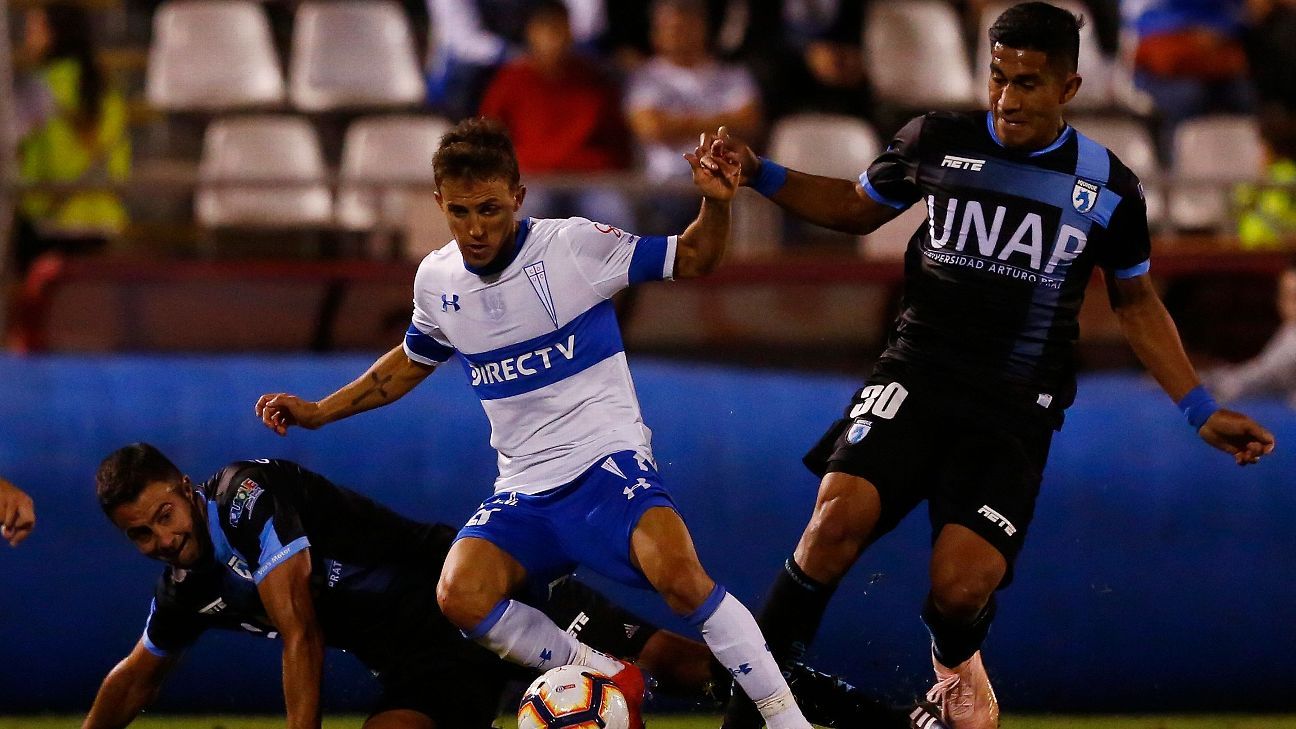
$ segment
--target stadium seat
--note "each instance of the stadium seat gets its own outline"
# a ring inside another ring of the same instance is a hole
[[[304,118],[279,115],[265,115],[216,120],[207,128],[199,173],[200,181],[195,203],[197,221],[205,227],[228,227],[301,228],[329,226],[332,222],[332,199],[327,182],[327,174],[316,132]]]
[[[869,260],[897,262],[902,261],[910,239],[920,225],[926,224],[927,218],[926,201],[920,200],[895,218],[873,232],[860,238],[859,253],[861,257]]]
[[[344,140],[337,205],[337,219],[342,227],[352,230],[368,230],[378,226],[400,225],[405,218],[408,197],[404,188],[417,185],[432,186],[434,181],[431,163],[441,137],[450,127],[450,123],[437,117],[401,115],[359,119],[349,129]],[[381,190],[369,183],[392,184]]]
[[[855,180],[881,151],[881,145],[873,127],[866,122],[855,117],[823,114],[799,114],[782,118],[771,132],[770,156],[790,168],[821,175]]]
[[[1068,120],[1076,129],[1109,149],[1144,182],[1149,224],[1155,227],[1164,222],[1165,214],[1164,191],[1159,183],[1162,176],[1156,154],[1156,149],[1149,131],[1144,123],[1129,117],[1114,116],[1075,117]]]
[[[1181,230],[1227,229],[1233,225],[1230,200],[1233,183],[1260,179],[1264,170],[1264,152],[1257,121],[1251,116],[1220,115],[1191,119],[1182,123],[1176,130],[1174,140],[1174,161],[1169,205],[1170,221]]]
[[[284,84],[281,69],[273,45],[269,23],[260,4],[244,0],[181,0],[166,3],[156,12],[146,78],[146,97],[151,105],[165,111],[221,111],[240,108],[268,108],[281,104],[284,98]]]
[[[325,111],[339,109],[394,108],[419,105],[424,101],[425,87],[408,21],[399,5],[388,0],[342,0],[335,2],[305,2],[296,11],[290,63],[289,96],[295,107],[307,111]]]
[[[971,108],[984,104],[980,94],[975,93],[973,78],[962,33],[960,18],[952,5],[944,0],[907,0],[903,2],[873,2],[868,5],[864,29],[865,66],[871,71],[874,86],[879,98],[912,109]]]
[[[1078,72],[1084,80],[1081,89],[1068,107],[1074,110],[1089,111],[1107,109],[1118,105],[1114,92],[1114,60],[1109,58],[1101,51],[1090,13],[1084,3],[1074,0],[1051,0],[1052,4],[1086,18],[1086,25],[1081,29]],[[978,23],[977,54],[973,62],[980,90],[988,88],[990,47],[988,33],[990,26],[1003,12],[1018,3],[1014,1],[990,3],[983,8]]]

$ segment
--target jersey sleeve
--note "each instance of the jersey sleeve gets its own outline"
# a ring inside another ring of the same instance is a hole
[[[286,499],[267,488],[268,470],[247,467],[235,475],[230,487],[235,490],[222,517],[221,527],[232,547],[245,558],[255,583],[260,584],[270,572],[294,555],[310,546],[297,507]]]
[[[1121,196],[1121,200],[1114,211],[1104,240],[1105,244],[1099,253],[1098,263],[1106,271],[1119,279],[1129,279],[1149,272],[1151,246],[1146,203],[1142,185],[1132,173],[1128,173],[1128,179],[1113,188]]]
[[[578,269],[598,294],[606,299],[628,286],[650,281],[670,280],[672,276],[678,236],[653,236],[641,237],[610,226],[576,218],[564,233],[568,241]]]
[[[416,276],[411,323],[404,337],[403,347],[407,356],[413,361],[434,367],[448,360],[455,351],[436,323],[432,310],[438,295],[434,291],[429,282],[430,276],[425,262]],[[443,305],[458,307],[458,301],[448,299]]]
[[[157,656],[164,657],[176,655],[191,646],[204,631],[204,627],[196,614],[184,610],[177,605],[160,588],[150,605],[150,609],[141,640],[147,650]]]
[[[917,183],[917,175],[920,157],[918,151],[925,117],[919,117],[912,120],[897,132],[885,151],[875,159],[868,169],[860,175],[859,182],[869,196],[877,203],[899,210],[904,210],[923,197]]]

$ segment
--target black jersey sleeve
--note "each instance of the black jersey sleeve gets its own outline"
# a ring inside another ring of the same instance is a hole
[[[907,208],[923,197],[916,181],[920,157],[919,148],[926,117],[917,117],[901,128],[890,142],[886,150],[874,160],[866,172],[860,175],[859,181],[871,198],[881,204],[901,210]]]
[[[240,469],[234,476],[230,485],[231,492],[222,511],[221,527],[231,545],[246,561],[254,581],[258,584],[273,570],[292,556],[310,546],[298,508],[287,498],[288,490],[279,491],[273,488],[270,480],[277,476],[269,467],[250,466]]]
[[[149,613],[141,639],[146,649],[160,657],[170,656],[181,652],[193,644],[205,629],[197,614],[178,605],[162,579],[151,603]]]
[[[1097,262],[1103,269],[1119,278],[1131,278],[1147,272],[1151,249],[1146,202],[1142,185],[1134,174],[1122,165],[1116,164],[1112,178],[1112,190],[1121,196],[1121,201],[1113,212]]]

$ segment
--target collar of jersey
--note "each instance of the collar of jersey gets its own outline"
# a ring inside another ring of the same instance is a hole
[[[1049,145],[1039,150],[1028,153],[1028,157],[1035,157],[1050,153],[1061,147],[1074,133],[1074,128],[1067,124],[1056,140]],[[989,134],[994,142],[1002,148],[1008,149],[998,137],[994,128],[992,112],[986,111],[986,123]]]
[[[501,272],[512,263],[520,252],[525,241],[528,236],[531,224],[530,218],[526,217],[519,221],[514,248],[508,256],[499,256],[483,267],[475,268],[464,261],[464,267],[470,272],[479,276],[487,276]]]

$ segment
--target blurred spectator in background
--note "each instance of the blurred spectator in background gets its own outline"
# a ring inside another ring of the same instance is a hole
[[[526,53],[499,70],[487,89],[480,112],[503,122],[512,137],[523,174],[599,172],[627,169],[631,160],[627,131],[621,113],[619,88],[589,59],[574,50],[568,7],[559,0],[540,0],[531,11],[525,26]],[[635,227],[632,212],[623,194],[593,186],[569,193],[544,188],[542,181],[529,184],[525,212],[540,217],[583,217],[625,228]]]
[[[505,62],[520,52],[524,42],[524,29],[528,15],[540,0],[427,0],[432,37],[430,42],[427,99],[431,107],[456,121],[474,114],[479,107],[482,95],[493,74]],[[573,36],[578,44],[591,46],[606,31],[607,17],[604,0],[563,0],[569,10]]]
[[[1250,81],[1244,42],[1247,16],[1246,0],[1123,0],[1121,8],[1124,21],[1137,38],[1133,59],[1135,84],[1153,99],[1160,121],[1158,145],[1164,162],[1171,162],[1174,131],[1182,120],[1210,113],[1249,113],[1255,110],[1255,93]]]
[[[41,252],[53,249],[78,250],[97,246],[122,231],[127,222],[126,210],[117,195],[105,186],[127,181],[131,170],[125,99],[110,88],[97,59],[88,12],[73,4],[56,3],[28,8],[25,15],[24,37],[19,56],[19,87],[29,100],[46,96],[53,102],[37,115],[23,121],[28,131],[19,141],[20,180],[26,184],[82,185],[85,189],[50,189],[25,192],[20,201],[14,248],[20,270]]]
[[[1277,305],[1281,323],[1279,328],[1259,354],[1247,362],[1206,373],[1205,379],[1219,401],[1226,402],[1250,396],[1281,396],[1286,398],[1289,405],[1296,409],[1296,259],[1293,259],[1278,280]]]
[[[1296,116],[1278,106],[1266,106],[1260,116],[1260,130],[1266,153],[1264,176],[1259,182],[1239,184],[1234,191],[1234,204],[1238,214],[1238,236],[1244,248],[1275,248],[1296,240]]]
[[[599,45],[604,54],[613,60],[619,69],[625,72],[633,71],[649,59],[654,53],[650,32],[653,0],[614,0],[606,3],[607,31]],[[708,22],[707,37],[713,39],[720,35],[722,22],[728,17],[728,10],[733,3],[740,3],[746,0],[704,0]]]
[[[745,5],[747,23],[737,55],[754,73],[759,81],[769,119],[775,119],[797,111],[814,111],[867,117],[872,109],[871,91],[863,61],[862,43],[864,0],[735,0]]]
[[[652,6],[651,35],[655,55],[630,75],[625,103],[627,120],[641,148],[646,174],[652,181],[687,180],[690,169],[681,156],[695,148],[700,133],[725,125],[735,134],[757,135],[763,123],[759,92],[751,72],[743,66],[720,63],[710,52],[707,33],[707,9],[703,0],[656,0]],[[641,228],[650,234],[678,229],[689,222],[696,211],[696,200],[691,192],[679,198],[662,197],[657,203],[655,220],[641,221]]]

